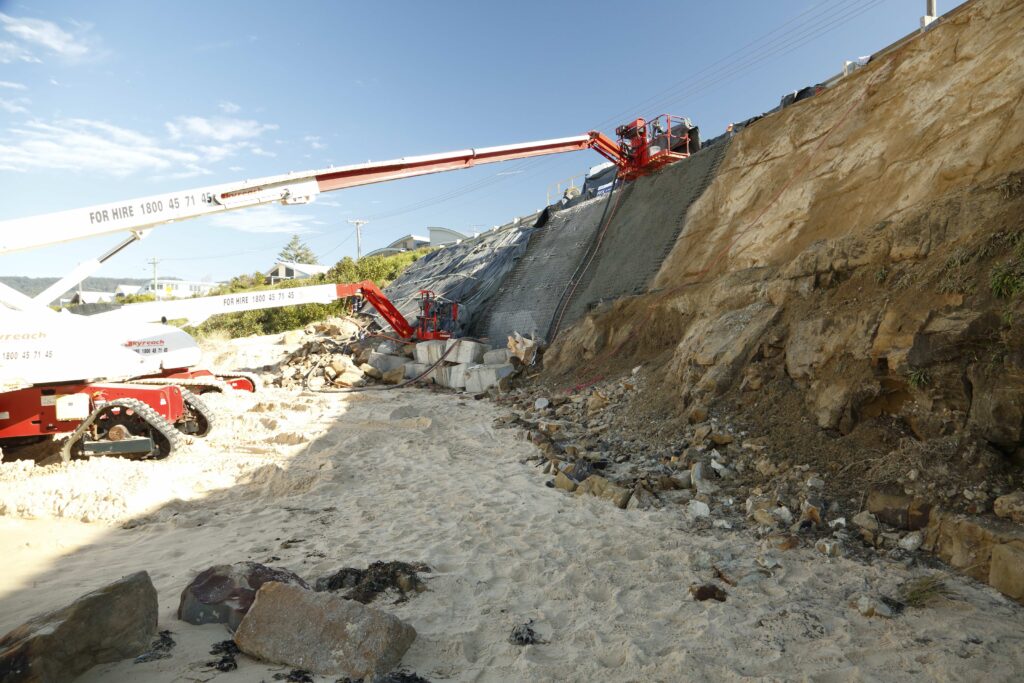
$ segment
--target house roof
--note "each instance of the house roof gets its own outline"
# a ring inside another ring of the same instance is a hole
[[[430,242],[432,246],[436,246],[460,241],[468,238],[468,236],[452,229],[441,227],[428,227],[430,235]]]
[[[306,264],[282,261],[276,261],[271,270],[280,266],[290,268],[295,271],[311,275],[322,274],[326,273],[330,270],[330,266],[315,264]]]
[[[115,297],[114,293],[110,292],[95,291],[83,290],[83,291],[75,293],[72,298],[77,300],[81,303],[98,303],[111,300]]]
[[[401,249],[403,243],[411,239],[415,242],[421,242],[428,245],[430,241],[429,237],[412,234],[407,234],[395,240],[390,245],[389,243],[388,248],[392,248]]]

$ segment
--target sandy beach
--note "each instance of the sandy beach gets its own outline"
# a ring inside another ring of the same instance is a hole
[[[263,681],[288,670],[239,656],[236,672],[211,670],[209,647],[229,636],[223,625],[191,626],[175,619],[180,592],[196,574],[212,564],[254,560],[291,569],[311,582],[344,566],[364,566],[377,559],[429,564],[428,590],[398,605],[386,594],[373,603],[411,623],[420,634],[402,664],[430,680],[468,681],[897,680],[1014,680],[1024,668],[1024,622],[1020,608],[990,588],[950,575],[951,594],[922,609],[909,608],[894,619],[866,618],[848,603],[858,595],[893,595],[904,580],[936,571],[931,565],[824,557],[812,548],[772,551],[741,525],[730,531],[687,516],[683,505],[656,511],[620,510],[596,498],[573,496],[545,486],[546,477],[525,461],[535,450],[514,431],[491,426],[500,411],[490,402],[420,389],[342,394],[298,393],[269,387],[256,395],[212,397],[221,415],[220,430],[166,462],[133,462],[105,458],[42,469],[15,462],[0,465],[1,549],[10,562],[0,581],[0,629],[6,631],[42,611],[61,606],[83,593],[141,568],[150,572],[160,597],[160,628],[172,631],[177,645],[168,659],[142,664],[125,662],[93,668],[81,681]],[[715,579],[718,571],[732,579],[726,602],[692,600],[690,586]],[[530,620],[545,643],[520,647],[508,641],[512,628]],[[281,353],[266,341],[239,347],[246,353]]]

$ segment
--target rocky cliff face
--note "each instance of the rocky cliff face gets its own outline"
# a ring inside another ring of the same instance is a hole
[[[767,431],[786,449],[864,484],[893,484],[968,511],[984,511],[996,494],[1013,486],[1024,451],[1024,47],[1024,4],[1016,0],[977,0],[940,25],[876,60],[826,93],[755,123],[736,136],[714,182],[688,212],[685,228],[648,294],[616,302],[562,334],[546,357],[551,371],[581,375],[603,368],[647,363],[665,378],[657,396],[649,396],[652,414],[684,413],[695,403],[719,403],[744,424]]]

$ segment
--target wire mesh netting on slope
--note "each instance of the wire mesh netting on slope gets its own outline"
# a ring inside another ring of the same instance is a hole
[[[552,322],[547,334],[552,340],[559,330],[579,320],[592,308],[602,302],[644,292],[649,286],[683,230],[689,208],[704,192],[713,179],[728,148],[727,138],[685,160],[668,167],[660,172],[637,180],[620,199],[614,214],[607,218],[608,227],[586,254],[578,275],[563,298],[562,309]]]
[[[526,248],[529,238],[539,214],[532,214],[457,244],[448,245],[418,260],[384,289],[386,294],[408,320],[414,319],[418,312],[418,299],[420,290],[430,290],[447,299],[460,303],[459,324],[463,333],[469,331],[486,301],[492,296]]]
[[[531,335],[550,341],[557,326],[562,329],[576,321],[599,302],[646,291],[684,226],[687,210],[711,182],[729,144],[727,139],[687,159],[616,190],[610,197],[606,195],[555,213],[548,223],[535,231],[525,252],[475,325],[475,334],[501,340],[513,332]]]
[[[600,197],[555,213],[541,226],[534,230],[525,252],[500,287],[473,328],[475,335],[489,338],[494,343],[498,343],[514,332],[543,338],[546,334],[561,295],[575,272],[581,259],[596,235],[607,198]]]

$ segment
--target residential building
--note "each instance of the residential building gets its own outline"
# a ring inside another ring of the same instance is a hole
[[[215,282],[203,282],[167,279],[159,279],[146,284],[139,294],[153,294],[157,299],[178,298],[185,298],[206,295],[221,283]]]
[[[369,252],[364,256],[390,255],[428,247],[438,247],[459,242],[469,237],[452,229],[440,227],[428,227],[428,237],[412,234],[405,235],[386,246]]]
[[[315,264],[305,264],[282,261],[278,261],[274,265],[268,272],[266,281],[271,284],[279,281],[297,279],[306,279],[318,275],[325,274],[330,270],[330,266]]]

